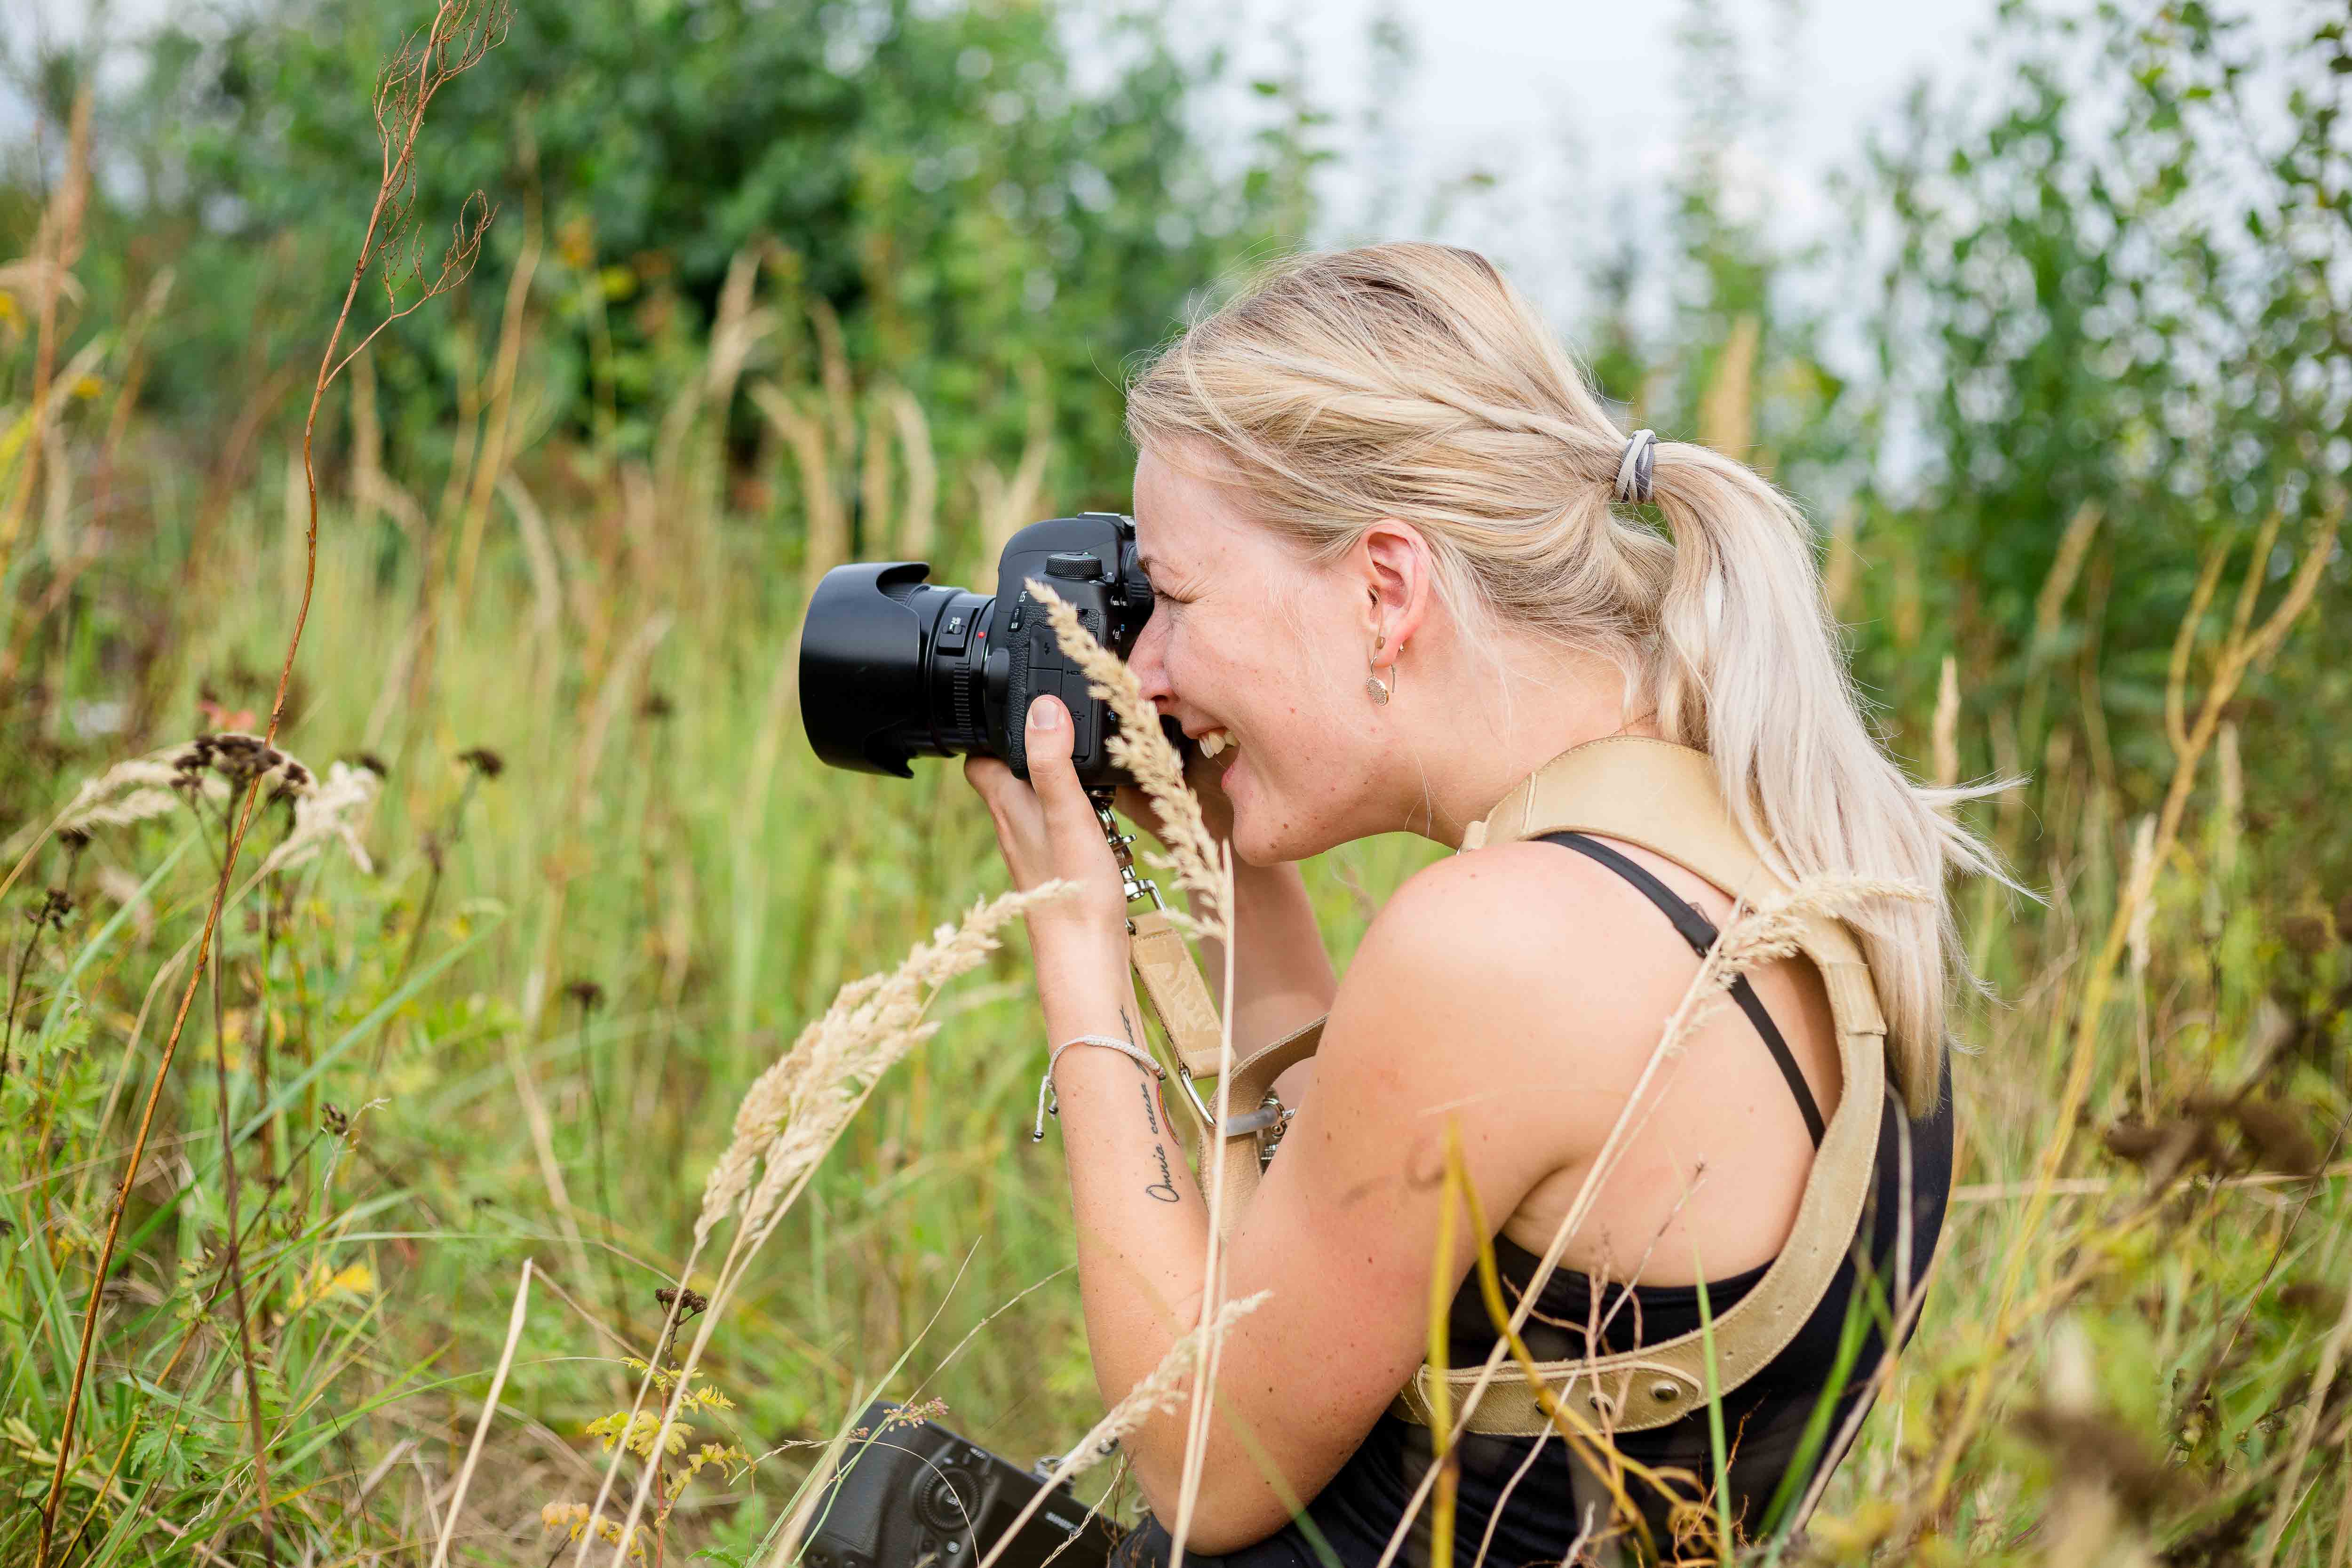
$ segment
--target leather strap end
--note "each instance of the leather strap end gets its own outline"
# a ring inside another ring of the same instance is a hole
[[[1181,932],[1156,910],[1132,919],[1131,958],[1149,999],[1185,1070],[1195,1077],[1214,1076],[1223,1058],[1223,1032],[1216,1008]]]

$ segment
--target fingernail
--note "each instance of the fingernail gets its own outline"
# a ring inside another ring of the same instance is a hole
[[[1059,728],[1064,721],[1065,708],[1058,699],[1047,695],[1034,700],[1029,710],[1028,721],[1031,727],[1041,731]]]

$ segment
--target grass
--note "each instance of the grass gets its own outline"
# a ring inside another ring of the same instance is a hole
[[[53,1562],[549,1562],[597,1491],[605,1436],[678,1349],[685,1298],[657,1298],[683,1274],[712,1164],[729,1145],[740,1100],[846,983],[893,967],[951,910],[995,895],[1003,878],[984,814],[949,765],[907,783],[833,773],[807,753],[790,683],[804,585],[847,546],[848,456],[869,442],[910,470],[930,463],[922,421],[958,415],[761,374],[759,402],[786,443],[771,459],[824,527],[782,533],[725,505],[715,407],[702,367],[688,367],[650,464],[503,430],[468,446],[498,467],[453,477],[417,522],[330,479],[306,628],[276,741],[314,776],[336,763],[382,774],[359,839],[369,869],[339,840],[225,900],[205,990],[192,963],[215,888],[226,801],[183,791],[155,816],[43,837],[87,776],[202,732],[262,728],[307,567],[305,486],[275,477],[208,487],[102,399],[48,400],[7,420],[59,420],[60,444],[17,442],[0,473],[21,529],[0,564],[0,1562],[30,1561],[52,1478],[63,1475]],[[2243,771],[2263,757],[2242,690],[2297,654],[2298,595],[2319,580],[2318,539],[2253,522],[2207,563],[2166,713],[2108,715],[2090,732],[2046,683],[2024,705],[2040,742],[2024,807],[1993,818],[2043,905],[1969,895],[1968,935],[2000,1000],[1965,1008],[1959,1187],[1918,1329],[1800,1550],[1822,1561],[2343,1564],[2352,1538],[2352,1382],[2342,1368],[2351,1331],[2347,1005],[2352,1005],[2352,904],[2327,901],[2263,852],[2245,817]],[[1086,1361],[1058,1159],[1022,1135],[1041,1054],[1022,953],[985,956],[921,1016],[938,1031],[888,1068],[729,1293],[707,1264],[683,1282],[716,1302],[692,1329],[703,1384],[696,1441],[739,1448],[639,1537],[650,1559],[762,1562],[815,1458],[874,1393],[946,1402],[947,1419],[1013,1456],[1066,1450],[1100,1415]],[[930,528],[936,480],[941,579],[971,582],[991,557],[980,473],[879,487],[869,537]],[[1336,957],[1434,846],[1400,837],[1346,847],[1307,868]],[[1900,735],[1934,737],[1925,768],[1948,772],[1972,717],[1956,667],[1936,712],[1890,715]],[[295,826],[288,805],[258,804],[232,895]],[[2069,597],[2095,517],[2038,605],[2047,641],[2074,631]],[[2159,742],[2170,786],[2128,792],[2103,758]],[[510,311],[522,386],[476,401],[491,422],[548,393]],[[94,1354],[61,1458],[80,1323],[95,1309]],[[131,522],[100,532],[84,500],[136,495]],[[125,1192],[111,1270],[93,1303],[93,1265]],[[152,1080],[152,1137],[133,1163],[133,1130]],[[177,1059],[159,1072],[175,1007],[189,1002]]]

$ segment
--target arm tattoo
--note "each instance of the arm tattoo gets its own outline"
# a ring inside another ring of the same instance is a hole
[[[1148,1128],[1155,1140],[1152,1151],[1159,1168],[1160,1180],[1145,1187],[1146,1194],[1157,1201],[1172,1205],[1181,1202],[1181,1194],[1173,1184],[1171,1165],[1161,1137],[1159,1117],[1155,1110],[1152,1080],[1146,1076],[1139,1084]],[[1122,1026],[1130,1044],[1137,1037],[1134,1026],[1123,1004],[1119,1009]]]

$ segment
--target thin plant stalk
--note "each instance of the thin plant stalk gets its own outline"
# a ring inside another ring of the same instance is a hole
[[[477,13],[478,0],[442,0],[413,58],[404,50],[386,71],[377,93],[377,121],[383,136],[383,177],[341,309],[324,350],[304,426],[303,455],[309,506],[302,591],[274,694],[265,742],[273,744],[283,720],[287,695],[316,583],[318,503],[312,436],[328,385],[351,356],[334,357],[362,280],[384,243],[386,215],[404,220],[412,194],[416,144],[425,109],[438,89],[477,62],[502,37],[508,14],[501,0]],[[74,1428],[95,1342],[97,1322],[131,1187],[146,1149],[165,1083],[203,973],[244,839],[259,797],[261,780],[250,780],[208,906],[196,956],[155,1069],[93,1269],[50,1480],[43,1505],[34,1568],[47,1568],[66,1476],[72,1464]],[[362,353],[375,335],[469,273],[491,216],[486,202],[480,217],[461,220],[439,276],[415,302],[394,310],[352,352]],[[402,109],[408,110],[404,127],[396,122]],[[405,77],[411,68],[416,74],[413,89]]]
[[[38,918],[34,920],[23,947],[20,951],[11,984],[5,1030],[0,1030],[0,1087],[4,1087],[8,1074],[15,1035],[15,1025],[25,979],[47,923],[47,908],[45,904]]]
[[[222,1152],[221,1162],[228,1248],[223,1268],[229,1281],[237,1329],[236,1343],[246,1392],[264,1562],[275,1568],[276,1529],[268,1496],[267,1445],[248,1312],[245,1275],[241,1258],[240,1181],[231,1115],[222,975],[221,934],[216,924],[212,933],[209,974],[215,1044],[214,1065]],[[224,879],[230,873],[227,817],[224,811]]]
[[[430,1568],[446,1568],[450,1542],[509,1371],[527,1316],[533,1262],[526,1258],[511,1309],[505,1342],[469,1447],[448,1500],[443,1526],[436,1541]]]

